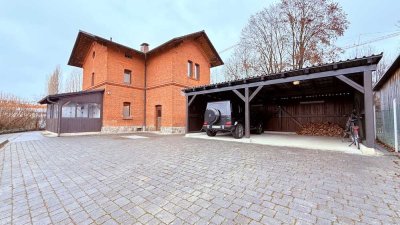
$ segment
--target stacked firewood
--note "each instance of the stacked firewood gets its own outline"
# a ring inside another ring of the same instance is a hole
[[[342,128],[337,124],[329,122],[313,122],[315,123],[311,123],[305,124],[298,132],[297,130],[297,134],[302,135],[321,136],[325,136],[336,137],[341,136],[343,132],[343,128]]]

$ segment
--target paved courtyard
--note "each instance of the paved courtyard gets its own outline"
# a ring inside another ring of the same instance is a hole
[[[151,134],[139,134],[148,138],[125,138],[115,135],[48,138],[36,133],[33,138],[17,137],[0,150],[0,224],[144,224],[400,224],[400,159],[394,156],[366,156],[325,151],[272,147],[261,145],[187,138],[180,136],[170,136]]]

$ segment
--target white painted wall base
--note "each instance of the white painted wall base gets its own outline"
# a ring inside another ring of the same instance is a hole
[[[374,148],[370,148],[365,146],[366,145],[360,144],[360,151],[365,155],[381,155],[381,153]]]
[[[130,133],[139,131],[143,130],[143,127],[141,126],[103,126],[101,130],[101,133],[111,134],[116,133]]]

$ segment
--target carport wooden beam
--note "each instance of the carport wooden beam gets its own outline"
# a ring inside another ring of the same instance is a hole
[[[338,75],[340,76],[335,76],[339,79],[345,83],[356,89],[358,91],[362,93],[364,93],[364,87],[350,79],[343,75]]]
[[[245,102],[246,100],[245,96],[242,95],[238,90],[234,89],[233,91],[241,100]]]
[[[189,108],[191,104],[192,104],[195,99],[197,95],[193,95],[189,100],[189,96],[186,96],[186,121],[185,132],[188,133],[189,131]]]
[[[188,105],[189,106],[192,104],[197,95],[193,95],[191,99],[189,100]]]
[[[250,119],[250,112],[249,101],[250,103],[249,94],[249,88],[245,88],[245,95],[243,95],[237,90],[233,90],[234,93],[243,101],[244,101],[245,105],[245,136],[246,138],[250,138],[250,123],[249,125]]]
[[[245,136],[246,138],[250,138],[250,102],[257,94],[262,88],[264,86],[260,86],[251,94],[253,95],[249,96],[249,88],[245,88],[245,95],[243,96],[239,91],[234,89],[233,91],[238,97],[244,101],[245,105]]]
[[[257,87],[257,88],[251,95],[249,99],[250,102],[258,93],[263,87],[264,86],[261,86]]]

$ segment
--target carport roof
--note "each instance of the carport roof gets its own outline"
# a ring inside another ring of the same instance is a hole
[[[317,65],[300,69],[289,70],[278,73],[272,74],[266,74],[240,79],[223,82],[214,84],[199,86],[184,89],[183,91],[186,93],[196,92],[201,91],[221,88],[222,87],[226,87],[246,84],[258,82],[298,76],[311,74],[316,73],[334,71],[342,69],[347,69],[355,67],[374,65],[378,64],[382,57],[383,53],[375,55],[366,56],[359,58],[349,59],[342,61],[335,62]]]
[[[375,91],[376,91],[380,90],[383,85],[388,81],[393,74],[395,74],[396,70],[400,67],[400,55],[399,55],[392,64],[389,68],[384,74],[378,81],[375,85],[373,89]]]

